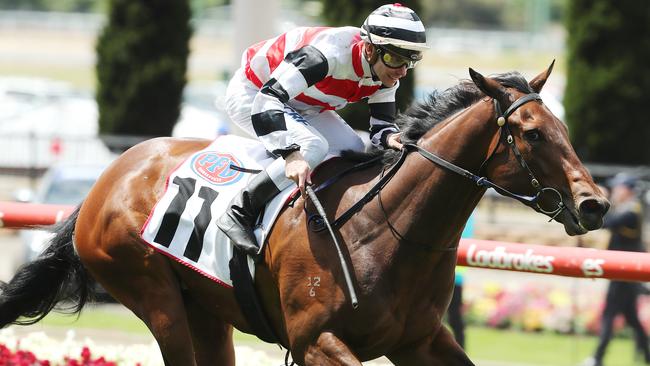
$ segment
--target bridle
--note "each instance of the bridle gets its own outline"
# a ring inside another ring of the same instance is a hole
[[[517,147],[508,122],[508,117],[514,113],[518,108],[527,103],[533,101],[541,101],[542,99],[540,95],[536,93],[530,93],[521,97],[514,102],[503,112],[500,104],[497,99],[493,99],[496,115],[496,122],[499,127],[500,137],[497,144],[488,157],[481,165],[479,171],[479,175],[496,152],[500,144],[504,143],[509,146],[520,166],[528,175],[531,185],[536,192],[535,196],[527,196],[514,193],[490,181],[487,177],[474,174],[467,170],[457,166],[422,148],[414,144],[404,144],[406,151],[416,151],[426,159],[451,171],[475,182],[479,187],[492,188],[500,194],[517,200],[539,212],[549,216],[551,221],[567,208],[560,193],[557,189],[549,187],[543,187],[530,168]],[[557,196],[556,207],[549,210],[543,208],[540,203],[544,195]]]

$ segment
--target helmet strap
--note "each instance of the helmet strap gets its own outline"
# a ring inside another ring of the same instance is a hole
[[[363,56],[368,63],[373,79],[378,79],[373,67],[379,60],[379,54],[377,51],[377,46],[371,43],[365,42],[364,47]],[[371,52],[370,53],[370,57],[367,56],[368,52],[368,48],[371,44],[373,48]]]
[[[366,58],[370,66],[371,72],[374,78],[376,76],[374,71],[372,67],[378,60],[379,54],[377,51],[377,47],[372,40],[371,35],[370,28],[368,24],[368,19],[367,17],[364,23],[366,33],[368,38],[368,42],[366,42],[366,48],[368,45],[372,45],[372,52],[370,58]],[[364,58],[365,56],[365,51],[364,53]]]

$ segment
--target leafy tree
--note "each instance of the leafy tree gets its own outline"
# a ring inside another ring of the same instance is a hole
[[[426,2],[424,6],[425,12],[421,15],[424,21],[428,24],[432,24],[438,27],[458,27],[481,28],[492,28],[503,25],[504,21],[502,17],[508,13],[508,3],[512,3],[512,1],[506,0],[435,0]]]
[[[420,14],[425,24],[440,27],[487,29],[503,29],[535,31],[537,26],[548,22],[557,23],[563,20],[567,0],[429,0],[422,3],[423,12]]]
[[[579,155],[585,160],[607,163],[632,164],[650,164],[650,124],[648,94],[650,87],[650,71],[647,65],[650,55],[650,1],[622,0],[614,2],[606,0],[574,0],[569,2],[567,26],[568,30],[568,72],[565,98],[566,120],[570,127],[572,141]]]
[[[377,8],[390,2],[373,0],[322,0],[323,4],[323,17],[325,22],[332,26],[355,26],[360,27],[368,15]],[[368,129],[369,112],[366,103],[361,102],[355,104],[349,105],[341,111],[341,115],[354,129],[364,130]],[[396,98],[398,110],[404,110],[413,101],[414,95],[414,73],[415,69],[409,71],[407,76],[401,79]],[[419,1],[413,0],[402,4],[414,10],[419,16],[420,12]]]
[[[45,7],[44,0],[0,0],[0,9],[19,10],[43,10]]]
[[[0,9],[17,10],[51,11],[72,12],[88,12],[97,11],[103,8],[107,0],[0,0]]]
[[[189,42],[192,32],[189,22],[190,16],[188,1],[174,1],[110,0],[109,21],[98,38],[97,49],[98,59],[96,68],[98,81],[97,98],[100,113],[99,124],[101,133],[152,136],[160,136],[169,135],[179,115],[189,52]]]

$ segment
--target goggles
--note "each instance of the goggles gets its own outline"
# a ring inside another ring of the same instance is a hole
[[[419,53],[411,55],[411,58],[406,57],[390,51],[380,46],[375,45],[379,57],[384,64],[388,67],[393,69],[397,69],[406,66],[408,70],[414,68],[421,59],[423,57]]]

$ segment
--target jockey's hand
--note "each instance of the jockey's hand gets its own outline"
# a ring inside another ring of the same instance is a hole
[[[387,139],[387,143],[388,147],[389,147],[396,150],[400,150],[403,148],[403,144],[401,142],[401,133],[397,132],[399,133],[395,133],[388,135]]]
[[[302,196],[306,198],[306,185],[311,185],[310,168],[308,163],[304,159],[302,155],[299,151],[295,151],[289,155],[285,159],[286,164],[285,167],[285,173],[286,177],[292,180],[296,183],[300,190]]]

